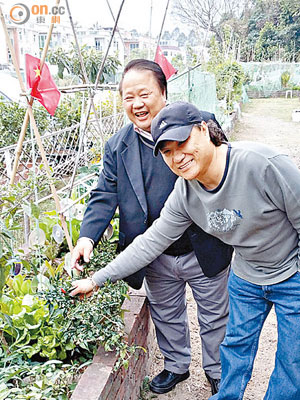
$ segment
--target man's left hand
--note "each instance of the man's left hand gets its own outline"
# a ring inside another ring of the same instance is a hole
[[[90,297],[92,295],[94,287],[92,281],[91,283],[91,279],[80,279],[82,280],[77,280],[72,282],[72,287],[74,288],[70,293],[71,296],[74,296],[78,294],[84,294],[87,296],[85,297]]]

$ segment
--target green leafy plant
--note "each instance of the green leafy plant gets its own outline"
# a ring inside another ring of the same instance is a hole
[[[115,257],[117,244],[111,243],[109,242],[111,241],[104,241],[94,250],[94,254],[89,263],[85,265],[85,271],[88,275],[89,274],[100,269],[104,267]]]
[[[226,100],[226,112],[229,113],[233,110],[233,103],[240,100],[242,93],[242,86],[245,79],[245,75],[242,66],[229,55],[227,57],[223,48],[223,52],[213,36],[210,46],[210,59],[204,68],[208,71],[211,72],[215,75],[216,83],[217,96],[219,100]]]
[[[64,272],[49,268],[49,279],[40,274],[36,276],[24,275],[11,276],[7,281],[6,289],[0,302],[0,330],[2,334],[2,350],[7,354],[17,354],[22,360],[22,366],[36,361],[59,360],[67,360],[82,363],[91,359],[99,345],[103,345],[106,351],[114,350],[118,353],[117,369],[121,366],[128,367],[130,357],[134,355],[139,347],[135,345],[128,345],[124,331],[124,324],[123,320],[126,310],[122,310],[122,302],[127,296],[127,284],[121,281],[115,284],[108,282],[98,291],[89,298],[82,300],[72,297],[68,294],[71,288],[71,277],[66,277]],[[14,376],[11,375],[11,363],[6,375],[0,367],[0,400],[2,389],[5,394],[23,395],[28,393],[32,394],[39,390],[43,393],[53,393],[57,390],[63,390],[57,382],[64,377],[73,375],[56,368],[49,382],[41,378],[34,383],[30,389],[18,385],[25,375],[31,380],[22,368],[14,371]],[[95,251],[92,266],[98,269],[105,265],[114,258],[116,245],[107,241],[103,243],[99,251]],[[84,275],[88,274],[87,268]]]
[[[267,21],[264,26],[259,33],[258,41],[255,44],[255,53],[257,61],[272,60],[278,51],[278,30],[275,25],[271,22]]]
[[[30,179],[8,188],[0,198],[0,269],[2,296],[0,300],[0,384],[0,399],[68,399],[75,385],[76,374],[91,360],[100,343],[107,351],[115,350],[119,356],[115,367],[128,367],[130,359],[140,347],[127,343],[123,320],[126,310],[121,309],[123,301],[127,296],[127,284],[121,281],[115,284],[108,282],[89,298],[81,300],[70,296],[72,277],[67,274],[64,268],[66,247],[64,242],[56,244],[52,233],[54,225],[60,224],[58,213],[54,210],[46,211],[33,201],[34,187],[39,178]],[[114,233],[110,240],[102,241],[96,250],[89,266],[84,270],[84,277],[109,263],[115,256],[118,231],[118,214],[112,221]],[[16,244],[15,233],[20,230],[20,222],[24,212],[29,219],[32,227],[37,227],[45,233],[45,244],[32,244],[29,249],[19,249]],[[79,233],[80,223],[71,213],[67,217],[68,228],[72,233],[72,238],[76,241]],[[45,182],[41,179],[41,187]]]
[[[0,147],[5,147],[17,143],[21,130],[22,125],[26,111],[26,107],[22,103],[8,102],[0,102]],[[50,120],[49,115],[43,107],[36,105],[34,115],[41,135],[45,133],[49,125]],[[30,138],[30,127],[28,126],[26,133],[26,138]]]
[[[154,399],[158,398],[158,396],[151,392],[150,389],[149,382],[150,384],[150,379],[147,375],[144,379],[140,388],[140,392],[138,400],[147,400]]]
[[[78,92],[72,95],[64,95],[57,108],[55,113],[55,117],[53,119],[53,123],[55,130],[57,130],[72,126],[80,121],[82,109],[82,104],[84,100],[81,93]]]
[[[63,333],[61,328],[64,323],[64,318],[63,311],[58,309],[57,304],[50,308],[46,301],[36,296],[37,286],[36,278],[31,279],[25,279],[23,275],[18,275],[11,280],[10,288],[12,289],[2,296],[0,304],[1,315],[0,328],[4,336],[10,352],[21,348],[26,357],[31,358],[35,355],[48,359],[65,359],[67,355],[65,350],[71,350],[75,346],[71,343],[67,343],[63,337]]]
[[[76,376],[91,362],[67,364],[57,360],[53,360],[42,363],[28,360],[24,360],[19,350],[8,355],[0,348],[0,400],[31,399],[64,400],[69,399],[76,385]]]
[[[284,71],[281,75],[281,84],[283,88],[286,88],[288,85],[288,83],[290,79],[291,75],[289,71]]]
[[[84,79],[76,47],[74,43],[72,43],[72,49],[67,53],[66,50],[59,47],[54,50],[49,51],[49,62],[54,65],[58,65],[58,75],[60,79],[63,79],[65,69],[70,74],[80,78],[82,82]],[[103,56],[102,52],[96,50],[85,45],[81,46],[81,53],[90,83],[95,83],[98,71],[102,62]],[[105,65],[102,76],[100,79],[100,84],[109,81],[110,76],[114,75],[120,63],[116,57],[108,56]]]
[[[23,228],[20,222],[23,219],[24,207],[30,210],[33,216],[37,215],[37,209],[35,205],[32,201],[35,185],[37,184],[42,191],[45,186],[48,179],[45,176],[33,177],[31,172],[28,178],[26,181],[21,181],[14,185],[8,185],[3,186],[0,198],[0,296],[3,289],[7,278],[11,269],[16,263],[21,263],[29,271],[31,267],[26,259],[22,257],[23,251],[19,250],[16,244],[16,239],[15,235]],[[38,273],[36,269],[34,273]]]
[[[114,102],[116,106],[116,113],[120,113],[123,112],[122,100],[119,94],[116,94],[116,98],[114,99],[115,95],[113,91],[109,91],[104,100],[101,100],[101,98],[97,98],[95,102],[96,104],[96,109],[100,116],[100,109],[102,118],[110,116],[114,114]],[[91,116],[93,116],[93,113],[91,113]]]

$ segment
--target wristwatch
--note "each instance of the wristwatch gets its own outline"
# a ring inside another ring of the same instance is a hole
[[[94,293],[99,287],[95,281],[94,282],[93,277],[88,277],[87,279],[91,282],[92,286],[92,289]]]

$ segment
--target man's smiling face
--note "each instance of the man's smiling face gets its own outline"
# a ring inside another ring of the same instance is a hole
[[[202,182],[212,162],[215,150],[215,146],[211,143],[207,126],[204,121],[200,127],[194,126],[188,139],[183,142],[173,141],[165,141],[161,147],[160,151],[164,160],[171,170],[177,175],[189,180],[196,179]]]
[[[153,119],[166,104],[166,96],[164,92],[163,93],[153,73],[147,70],[134,70],[134,69],[127,72],[124,77],[122,85],[122,99],[124,108],[129,118],[137,127],[149,132],[151,131],[151,123]]]

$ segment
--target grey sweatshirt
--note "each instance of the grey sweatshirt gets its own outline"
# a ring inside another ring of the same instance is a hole
[[[144,234],[139,236],[119,255],[103,269],[95,273],[94,279],[100,287],[107,278],[115,281],[131,274],[147,265],[156,258],[194,222],[207,232],[234,247],[235,255],[232,265],[234,273],[241,278],[258,285],[268,285],[278,283],[292,276],[299,268],[300,200],[300,172],[294,163],[285,155],[265,145],[249,142],[236,142],[229,145],[226,166],[223,178],[218,187],[211,191],[206,190],[197,180],[187,181],[179,177],[162,211],[160,216]]]

